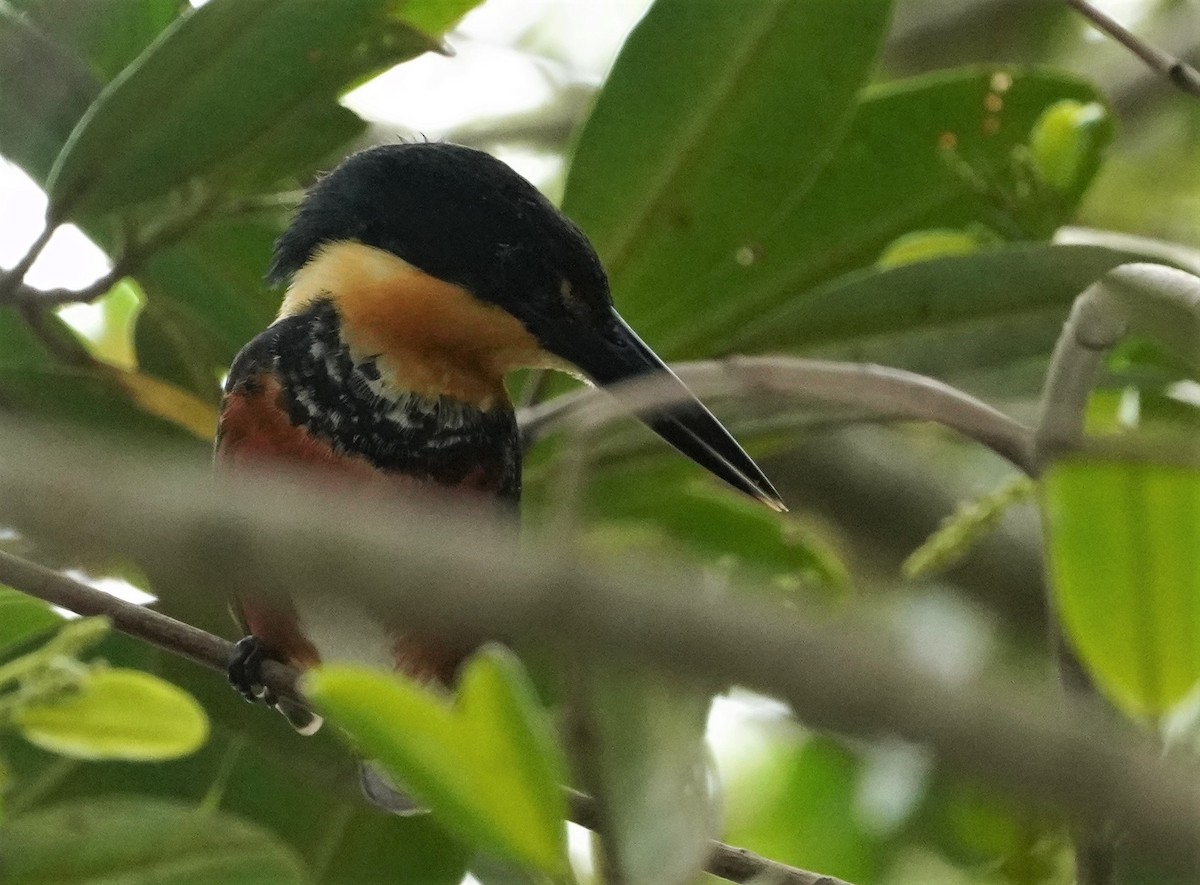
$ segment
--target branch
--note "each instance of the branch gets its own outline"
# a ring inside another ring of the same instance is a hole
[[[1150,335],[1173,350],[1195,370],[1200,372],[1200,277],[1169,267],[1141,263],[1123,265],[1109,272],[1077,298],[1055,348],[1047,376],[1033,448],[1033,465],[1040,470],[1055,457],[1082,444],[1087,403],[1105,355],[1131,331]]]
[[[104,615],[110,619],[114,627],[127,635],[223,674],[233,649],[233,643],[148,608],[109,595],[37,564],[0,551],[0,582],[23,593],[84,616]],[[765,873],[781,885],[848,885],[840,880],[770,861],[746,850],[714,841],[710,860],[706,868],[709,873],[732,882],[745,882]],[[305,701],[297,688],[299,673],[291,667],[268,659],[262,669],[264,685],[279,695],[303,705]],[[593,799],[583,794],[570,790],[571,820],[589,829],[596,829]]]
[[[58,225],[47,217],[43,228],[25,254],[12,269],[0,275],[0,302],[6,301],[17,288],[21,286],[28,272],[50,240]]]
[[[1068,6],[1074,9],[1094,26],[1123,46],[1139,58],[1150,68],[1167,79],[1182,91],[1195,97],[1200,97],[1200,72],[1186,62],[1139,38],[1110,16],[1095,7],[1087,0],[1066,0]]]
[[[811,726],[865,738],[892,736],[928,746],[945,762],[1029,799],[1062,809],[1082,825],[1120,824],[1130,849],[1143,851],[1165,866],[1194,871],[1195,846],[1200,844],[1200,770],[1182,759],[1165,759],[1144,739],[1115,730],[1112,723],[1005,686],[965,688],[947,684],[897,655],[889,640],[868,625],[783,607],[756,593],[696,594],[705,571],[686,562],[655,569],[580,567],[531,539],[516,548],[510,527],[480,522],[421,498],[407,503],[374,501],[368,496],[335,496],[292,481],[242,474],[217,482],[205,468],[114,455],[15,432],[3,434],[0,464],[0,515],[34,536],[68,543],[82,555],[101,550],[131,556],[179,593],[336,594],[344,606],[356,600],[374,616],[434,636],[533,640],[585,658],[614,655],[713,684],[737,684],[785,700]]]
[[[785,357],[735,357],[720,361],[685,363],[674,367],[681,379],[701,397],[774,396],[799,404],[835,405],[853,408],[869,420],[933,421],[989,447],[1029,475],[1035,474],[1031,431],[994,408],[942,382],[907,371],[872,365]],[[590,432],[635,413],[663,407],[679,401],[678,389],[652,376],[603,390],[588,389],[522,410],[519,417],[526,439],[531,442],[566,424]]]

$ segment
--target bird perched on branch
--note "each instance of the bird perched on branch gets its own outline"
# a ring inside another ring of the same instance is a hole
[[[277,244],[268,280],[288,286],[278,319],[241,351],[228,374],[217,439],[217,462],[228,466],[283,461],[368,484],[480,496],[516,504],[521,492],[521,443],[515,415],[503,383],[507,372],[522,368],[550,368],[580,373],[601,386],[654,373],[679,388],[679,403],[640,417],[667,442],[730,485],[780,511],[784,507],[771,484],[738,444],[615,312],[601,263],[583,233],[522,177],[486,153],[442,142],[384,145],[353,155],[313,187]],[[472,649],[425,641],[397,624],[367,625],[346,611],[300,612],[290,600],[242,598],[236,604],[247,635],[230,665],[230,680],[250,699],[258,693],[257,667],[266,655],[302,668],[343,653],[326,647],[348,639],[358,655],[420,678],[452,684],[456,668]]]

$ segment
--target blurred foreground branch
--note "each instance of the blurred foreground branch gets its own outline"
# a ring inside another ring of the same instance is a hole
[[[121,552],[174,582],[183,592],[336,593],[341,601],[358,600],[377,616],[399,620],[431,635],[534,639],[577,657],[616,655],[719,684],[738,684],[787,700],[803,720],[816,727],[863,737],[895,736],[929,746],[947,763],[1091,824],[1119,821],[1130,848],[1145,852],[1165,866],[1192,871],[1200,833],[1200,796],[1194,788],[1200,772],[1183,760],[1163,759],[1147,741],[1116,731],[1111,723],[1002,686],[961,690],[906,664],[884,636],[861,624],[813,616],[748,595],[696,594],[703,572],[688,563],[644,571],[568,563],[555,549],[529,544],[517,550],[509,531],[440,508],[430,499],[399,506],[330,496],[287,480],[241,476],[220,484],[200,465],[157,464],[13,432],[5,435],[0,471],[0,514],[34,536],[69,542],[75,550]]]
[[[154,610],[122,600],[49,569],[0,551],[0,582],[29,595],[84,616],[106,615],[117,629],[130,636],[223,674],[234,648],[231,642],[176,620]],[[779,885],[848,885],[841,880],[774,862],[746,850],[714,841],[706,870],[712,875],[734,882],[746,882],[763,875]],[[262,667],[263,684],[277,695],[303,704],[304,700],[296,685],[300,674],[291,667],[273,660],[265,660]],[[589,829],[596,829],[597,822],[592,798],[570,790],[570,816],[573,821]]]

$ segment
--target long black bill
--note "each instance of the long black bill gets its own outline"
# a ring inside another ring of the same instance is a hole
[[[665,364],[614,311],[609,325],[602,334],[585,343],[573,341],[569,353],[562,354],[599,385],[605,386],[652,375],[668,381],[680,397],[676,404],[638,416],[652,429],[680,452],[736,489],[753,497],[780,513],[787,509],[767,478],[731,435]]]

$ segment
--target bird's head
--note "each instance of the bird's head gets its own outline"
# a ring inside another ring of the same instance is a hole
[[[584,234],[525,179],[487,153],[447,143],[407,143],[375,147],[351,156],[312,188],[276,248],[269,280],[289,286],[281,315],[294,315],[319,298],[332,301],[341,318],[344,338],[361,356],[375,358],[396,385],[421,394],[454,396],[488,408],[506,403],[502,377],[512,369],[540,367],[574,371],[603,386],[655,373],[679,389],[679,403],[642,416],[644,422],[684,454],[735,487],[776,509],[784,509],[769,481],[722,426],[629,327],[614,309],[604,269]]]

